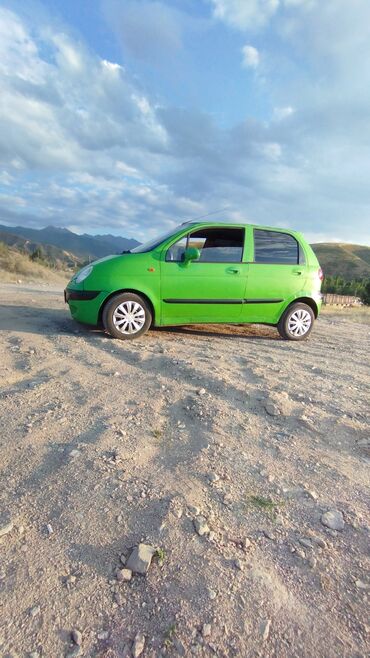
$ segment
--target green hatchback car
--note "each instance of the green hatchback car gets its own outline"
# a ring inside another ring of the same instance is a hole
[[[121,254],[100,259],[79,271],[70,281],[65,291],[65,298],[73,318],[80,322],[95,325],[102,324],[108,333],[119,339],[132,339],[143,335],[151,326],[184,325],[200,323],[261,323],[276,326],[283,338],[297,341],[307,338],[320,311],[322,271],[312,249],[299,233],[289,230],[246,224],[196,222],[183,224],[156,239]]]

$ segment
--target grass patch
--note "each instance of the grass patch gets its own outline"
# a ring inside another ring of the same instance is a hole
[[[176,625],[177,624],[173,623],[168,628],[165,633],[165,637],[164,644],[167,649],[171,647],[173,643],[174,636],[176,632]]]
[[[155,556],[158,560],[159,565],[162,566],[166,558],[166,554],[164,549],[162,548],[157,548],[155,552]]]
[[[258,495],[251,495],[249,498],[249,502],[255,507],[260,510],[264,512],[271,517],[275,518],[278,510],[278,507],[282,505],[282,502],[274,501],[269,498]]]

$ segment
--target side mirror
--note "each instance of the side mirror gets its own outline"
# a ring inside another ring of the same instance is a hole
[[[190,261],[199,260],[200,256],[200,250],[195,247],[190,247],[185,250],[183,257],[183,262],[186,264],[190,262]]]

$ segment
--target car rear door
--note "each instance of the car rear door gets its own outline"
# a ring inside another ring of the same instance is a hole
[[[298,241],[292,234],[282,231],[250,227],[250,234],[249,238],[251,247],[248,277],[246,288],[246,301],[243,311],[243,320],[251,322],[277,322],[287,301],[299,296],[304,289],[307,276],[304,253]]]
[[[162,255],[161,266],[161,320],[163,324],[201,322],[235,322],[240,320],[245,291],[248,266],[243,260],[245,235],[245,227],[216,227],[199,228],[189,232],[166,249]],[[199,260],[184,263],[182,259],[185,249],[191,247],[196,247],[200,252]]]

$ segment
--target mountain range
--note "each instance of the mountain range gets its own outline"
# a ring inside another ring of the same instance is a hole
[[[0,225],[0,241],[17,250],[32,254],[35,250],[40,248],[49,260],[70,267],[75,267],[85,262],[134,248],[140,243],[136,240],[109,234],[95,235],[84,234],[79,235],[67,229],[50,226],[40,229],[36,229],[19,226],[14,227]],[[318,258],[325,275],[340,276],[347,280],[370,278],[370,247],[343,243],[317,243],[311,245]]]
[[[50,226],[40,229],[36,229],[20,226],[10,226],[0,225],[0,241],[4,242],[10,246],[21,247],[28,252],[33,251],[38,246],[42,245],[44,252],[51,257],[55,257],[65,260],[79,261],[92,260],[114,253],[119,253],[124,250],[133,248],[140,243],[135,240],[108,234],[94,236],[87,234],[78,235],[68,229]],[[59,252],[54,252],[55,248],[59,248]]]

